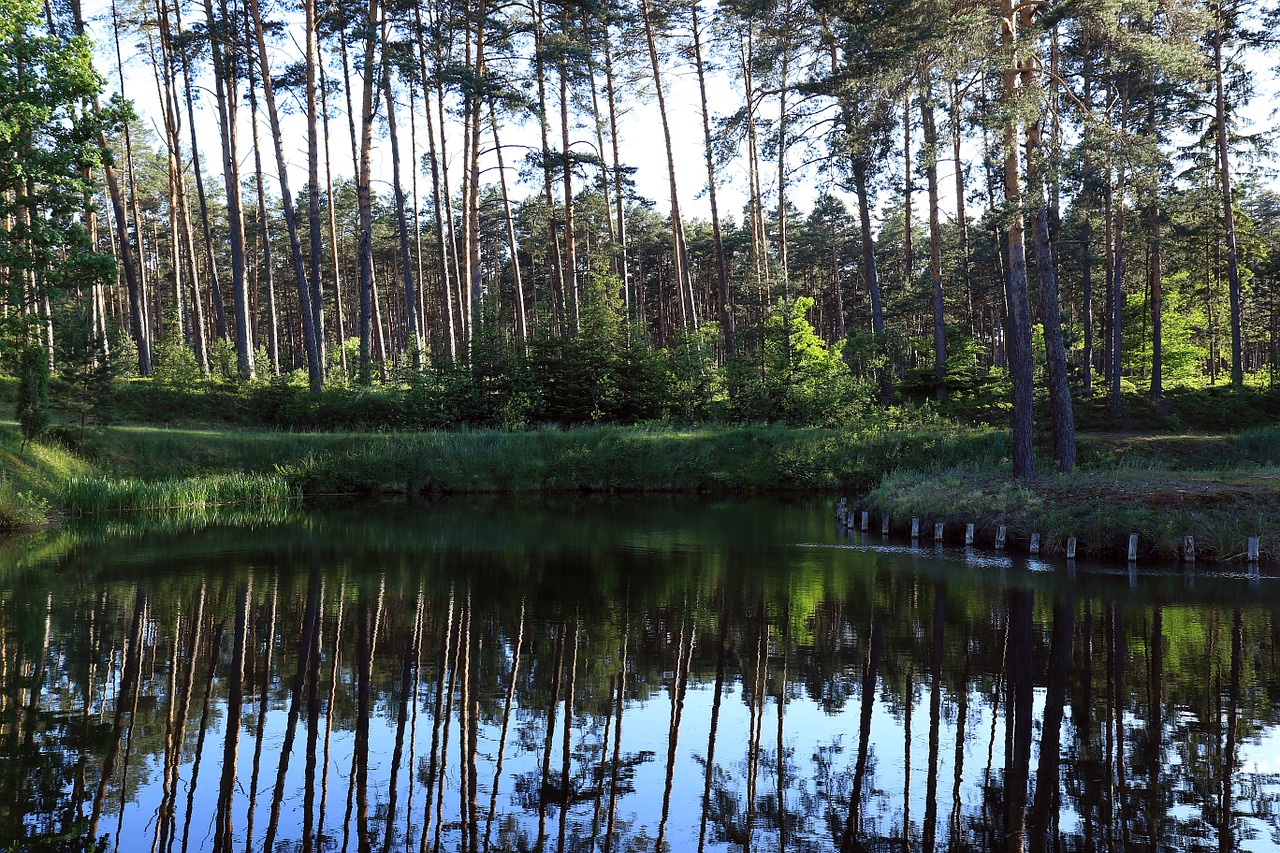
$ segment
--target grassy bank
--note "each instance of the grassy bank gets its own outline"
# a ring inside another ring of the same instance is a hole
[[[1232,435],[1085,433],[1079,437],[1080,472],[1020,482],[1008,476],[1008,436],[1001,430],[933,424],[900,429],[824,430],[770,426],[691,429],[604,426],[520,431],[470,430],[451,432],[293,432],[237,429],[118,426],[91,429],[72,451],[52,442],[20,448],[15,426],[0,423],[0,529],[31,527],[60,516],[131,510],[170,512],[249,504],[285,506],[302,497],[339,494],[484,493],[769,492],[840,492],[902,524],[914,516],[946,523],[953,536],[971,521],[987,541],[1005,524],[1015,546],[1037,531],[1046,552],[1060,551],[1072,535],[1089,556],[1123,553],[1129,533],[1138,532],[1144,557],[1173,557],[1184,533],[1194,534],[1203,558],[1226,559],[1242,553],[1248,536],[1261,535],[1264,556],[1280,559],[1280,428],[1260,428]]]
[[[1234,560],[1243,557],[1248,537],[1259,536],[1262,558],[1275,563],[1280,554],[1280,427],[1247,431],[1233,436],[1144,436],[1103,434],[1082,437],[1080,454],[1089,463],[1071,475],[1046,474],[1031,481],[1015,481],[1007,472],[969,464],[930,471],[903,470],[887,474],[863,503],[874,512],[887,512],[900,523],[918,516],[927,532],[936,521],[946,524],[952,537],[961,535],[965,524],[973,522],[979,543],[991,544],[998,526],[1006,525],[1011,547],[1026,547],[1032,533],[1040,533],[1042,551],[1061,554],[1069,537],[1075,537],[1083,556],[1102,557],[1126,554],[1129,534],[1139,534],[1139,559],[1176,559],[1184,534],[1194,536],[1199,559]]]
[[[298,495],[415,493],[531,493],[682,491],[734,492],[847,490],[862,493],[876,485],[886,473],[908,466],[940,467],[965,462],[997,466],[1007,453],[1007,437],[999,430],[939,426],[909,430],[871,429],[856,432],[778,427],[747,427],[687,430],[639,427],[546,428],[517,432],[486,430],[447,432],[320,433],[115,426],[90,431],[74,453],[53,445],[33,444],[20,453],[15,428],[0,425],[0,440],[14,488],[67,514],[129,509],[161,509],[252,501],[279,502]]]

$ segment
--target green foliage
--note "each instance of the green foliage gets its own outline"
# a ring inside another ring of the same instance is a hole
[[[210,358],[210,369],[214,377],[226,382],[235,382],[239,380],[238,363],[235,346],[229,339],[220,338],[214,342]],[[191,354],[190,365],[196,365],[195,356]],[[198,376],[198,365],[196,369],[197,375],[186,381],[194,381]],[[188,367],[185,363],[183,369],[184,374],[190,371]],[[156,357],[160,358],[158,351]]]
[[[47,522],[50,510],[48,502],[34,492],[20,489],[7,477],[0,477],[0,530],[7,531],[25,529],[41,526]]]
[[[159,341],[154,348],[151,379],[156,383],[174,389],[190,389],[202,378],[200,369],[193,352],[172,336],[167,336]],[[233,346],[231,366],[235,366]]]
[[[741,421],[757,420],[795,424],[832,424],[846,421],[868,402],[867,388],[856,384],[841,356],[840,347],[829,347],[816,333],[806,316],[813,306],[812,298],[801,297],[791,302],[780,301],[771,308],[765,319],[763,340],[757,352],[740,357],[727,367],[726,376],[732,417]]]
[[[50,373],[47,352],[40,346],[30,345],[22,351],[19,369],[19,383],[16,416],[21,429],[24,447],[29,442],[41,436],[47,429],[50,423],[49,392]]]

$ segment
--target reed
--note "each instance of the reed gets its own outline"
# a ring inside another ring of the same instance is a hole
[[[112,478],[101,476],[75,477],[65,482],[60,495],[60,503],[68,513],[79,515],[129,510],[152,511],[203,509],[217,506],[239,504],[287,504],[297,499],[297,492],[281,474],[232,473],[164,480],[144,480],[133,478]]]

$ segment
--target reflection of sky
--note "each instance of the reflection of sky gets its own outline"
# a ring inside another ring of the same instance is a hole
[[[862,824],[867,831],[897,835],[909,811],[912,838],[920,842],[927,805],[930,691],[926,676],[917,676],[911,714],[910,777],[906,772],[906,720],[900,696],[891,697],[892,709],[878,690],[872,719],[869,770],[864,786],[869,804]],[[788,809],[801,812],[788,840],[833,848],[823,810],[804,816],[805,803],[819,795],[814,762],[820,750],[834,751],[833,772],[851,778],[856,757],[861,697],[855,697],[837,714],[828,714],[802,695],[789,698],[783,723],[787,766],[785,799]],[[655,839],[661,817],[670,705],[666,690],[642,703],[629,702],[623,721],[623,754],[653,753],[634,775],[634,791],[619,801],[619,827]],[[672,850],[695,849],[699,834],[705,758],[712,710],[712,684],[691,684],[685,700],[666,836]],[[1273,728],[1241,746],[1236,788],[1242,850],[1278,850],[1269,816],[1251,817],[1251,802],[1280,795],[1280,731]],[[982,788],[990,755],[991,780],[999,782],[1004,764],[1003,714],[992,728],[991,695],[970,692],[960,792],[962,814],[973,818],[982,808]],[[431,733],[431,697],[422,689],[415,744],[408,726],[400,776],[395,834],[402,839],[407,825],[417,843],[427,794],[423,783]],[[500,787],[494,841],[503,815],[514,815],[531,843],[537,836],[537,814],[519,806],[514,780],[540,772],[544,729],[540,720],[522,749],[515,712]],[[746,784],[749,711],[739,686],[729,686],[722,701],[716,750],[717,782],[728,781],[741,801]],[[192,850],[211,848],[224,734],[218,713],[207,734],[190,829]],[[369,782],[372,831],[382,839],[396,729],[393,708],[377,707],[370,728]],[[354,733],[335,730],[331,742],[324,832],[339,845],[344,832]],[[266,718],[253,831],[258,844],[266,831],[288,712],[287,705],[276,703]],[[955,697],[945,690],[937,758],[937,832],[940,845],[948,836],[956,758]],[[122,851],[153,834],[162,791],[159,758],[151,758],[145,774],[150,780],[127,806],[119,846]],[[306,728],[300,720],[285,786],[279,838],[296,839],[302,834]],[[238,844],[244,844],[256,730],[248,703],[239,745],[234,824]],[[763,798],[776,794],[777,701],[770,697],[764,709],[757,795]],[[445,850],[458,846],[459,732],[456,719],[451,727],[444,805]],[[480,728],[478,765],[480,832],[483,836],[500,730],[496,721]],[[574,722],[575,777],[583,771],[579,750],[586,745],[592,763],[599,762],[601,720],[587,726],[579,715]],[[1028,801],[1033,797],[1046,690],[1037,688],[1034,699],[1035,730]],[[568,833],[590,834],[593,802],[571,807]],[[1167,816],[1182,823],[1204,821],[1202,804],[1174,804]],[[1057,821],[1062,833],[1080,832],[1083,819],[1065,799]],[[768,850],[776,845],[777,827],[757,812],[756,837]],[[181,775],[178,825],[181,832],[193,756],[188,755]],[[553,779],[560,777],[562,729],[555,734],[551,765]],[[558,837],[559,812],[554,806],[547,811],[547,834],[552,844]],[[1070,708],[1063,724],[1063,754],[1072,749]],[[1142,728],[1142,720],[1127,716],[1125,726],[1130,739]],[[710,827],[708,849],[729,849],[731,845],[710,843],[717,835]],[[603,833],[607,795],[602,802],[597,836]],[[409,802],[409,768],[417,767]],[[114,831],[115,814],[102,827]],[[1178,773],[1171,762],[1164,773]]]

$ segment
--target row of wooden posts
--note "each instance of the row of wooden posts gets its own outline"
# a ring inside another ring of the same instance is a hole
[[[836,508],[836,521],[847,530],[859,529],[866,532],[869,528],[870,514],[867,510],[857,511],[850,507],[846,498],[841,498]],[[1195,563],[1196,557],[1194,537],[1187,533],[1182,540],[1181,556],[1185,562]],[[1258,563],[1260,559],[1260,537],[1248,537],[1246,555],[1248,563]],[[1127,557],[1130,564],[1138,560],[1138,533],[1130,533],[1128,541]],[[998,525],[994,542],[996,550],[1004,550],[1007,542],[1007,529],[1005,525]],[[1077,552],[1077,539],[1069,536],[1066,543],[1066,559],[1075,560]],[[1031,555],[1038,555],[1040,551],[1040,533],[1032,532],[1028,549]],[[921,522],[919,517],[912,517],[911,522],[911,539],[916,542],[921,536]],[[965,527],[964,545],[969,546],[974,544],[975,524],[969,523]],[[943,542],[944,522],[935,522],[932,539],[936,542]],[[888,535],[890,531],[890,516],[884,512],[881,516],[881,534]]]

